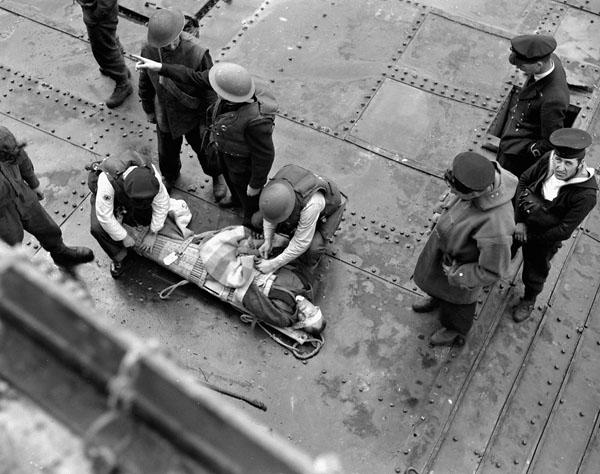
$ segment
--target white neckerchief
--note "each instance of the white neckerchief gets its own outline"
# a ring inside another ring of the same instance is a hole
[[[534,74],[534,81],[536,81],[536,82],[542,79],[552,73],[555,68],[554,62],[552,60],[552,64],[549,70],[540,74]]]

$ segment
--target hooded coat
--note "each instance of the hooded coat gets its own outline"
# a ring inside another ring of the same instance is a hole
[[[425,292],[431,296],[455,304],[468,304],[476,302],[482,287],[492,284],[505,276],[508,270],[511,258],[510,251],[515,225],[512,201],[517,185],[517,180],[515,176],[494,163],[496,170],[493,187],[480,196],[472,200],[464,200],[450,193],[442,205],[443,210],[420,255],[415,268],[414,281]],[[444,274],[443,264],[451,268]]]

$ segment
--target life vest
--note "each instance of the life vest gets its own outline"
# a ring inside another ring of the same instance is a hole
[[[281,168],[272,179],[281,179],[289,182],[293,189],[295,194],[295,204],[291,214],[286,220],[278,224],[276,228],[277,232],[290,236],[295,232],[299,222],[301,212],[313,194],[317,192],[322,192],[325,198],[325,207],[319,216],[319,220],[317,224],[317,229],[321,230],[326,226],[327,218],[340,208],[342,204],[342,196],[336,184],[327,178],[318,175],[306,169],[294,164],[290,164]],[[328,237],[336,230],[334,228],[331,232],[327,231]]]
[[[88,185],[93,194],[97,194],[97,181],[100,173],[104,172],[114,190],[114,207],[115,211],[124,211],[124,221],[130,225],[149,225],[152,217],[152,203],[153,199],[139,200],[132,201],[125,192],[123,173],[131,166],[136,166],[149,167],[154,174],[151,158],[137,154],[131,154],[124,157],[120,156],[108,157],[100,162],[95,162],[89,167],[90,171],[88,178]]]
[[[220,97],[212,108],[211,114],[210,137],[211,142],[216,143],[219,151],[233,156],[242,157],[248,157],[250,154],[250,150],[244,136],[246,128],[253,123],[266,118],[270,119],[274,121],[278,106],[277,102],[272,94],[267,88],[257,85],[255,95],[257,101],[250,103],[245,103],[235,110],[230,111],[223,113],[218,113],[223,101]]]

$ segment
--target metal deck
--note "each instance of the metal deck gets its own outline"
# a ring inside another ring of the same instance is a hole
[[[509,278],[486,290],[470,337],[463,348],[430,349],[426,339],[438,326],[435,316],[417,315],[409,307],[421,294],[411,281],[413,267],[428,234],[430,209],[445,186],[441,174],[456,153],[470,148],[492,158],[494,121],[512,89],[522,78],[507,61],[511,35],[546,30],[556,36],[570,84],[575,127],[587,129],[595,138],[586,160],[600,170],[600,0],[501,0],[243,0],[156,0],[159,6],[179,5],[189,16],[201,12],[200,35],[215,59],[239,62],[272,86],[281,107],[275,126],[276,169],[293,161],[335,179],[351,200],[332,249],[320,268],[317,303],[328,318],[325,347],[315,358],[301,363],[262,333],[243,324],[235,311],[194,288],[179,289],[167,302],[156,295],[178,277],[144,260],[118,282],[109,277],[108,260],[89,233],[89,199],[84,164],[133,147],[147,147],[156,155],[156,137],[135,96],[114,112],[101,105],[114,84],[101,76],[90,52],[79,6],[63,0],[0,0],[0,122],[29,143],[28,150],[47,193],[44,205],[62,227],[67,242],[92,246],[98,261],[80,268],[100,317],[145,339],[157,339],[173,358],[199,378],[262,399],[269,409],[264,413],[239,404],[259,424],[273,429],[312,456],[325,452],[337,452],[348,474],[417,472],[454,473],[598,473],[600,469],[600,212],[597,208],[554,258],[552,272],[532,318],[516,326],[505,308],[521,293],[518,260]],[[93,472],[81,453],[80,441],[0,380],[0,473],[59,472]],[[38,403],[54,399],[52,414],[79,435],[90,420],[69,405],[68,381],[48,381],[34,368],[22,367],[0,350],[0,370],[15,377],[11,384],[44,387]],[[178,190],[195,210],[195,225],[207,230],[237,222],[238,217],[211,204],[210,187],[189,147],[182,151],[184,168]],[[123,0],[118,32],[127,52],[137,54],[146,35],[140,19],[153,13],[152,2]],[[39,248],[33,237],[24,241],[33,254]]]

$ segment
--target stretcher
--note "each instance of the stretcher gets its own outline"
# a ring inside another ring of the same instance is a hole
[[[191,283],[232,306],[241,313],[241,321],[254,327],[258,326],[279,344],[288,350],[298,359],[307,359],[316,355],[324,344],[324,339],[321,333],[324,323],[315,326],[310,323],[317,313],[322,318],[319,308],[311,304],[312,288],[309,282],[304,281],[289,268],[285,267],[271,274],[263,274],[254,268],[252,254],[245,260],[246,268],[241,271],[251,272],[245,283],[237,287],[227,285],[220,282],[206,265],[202,253],[206,254],[206,248],[215,242],[221,232],[230,232],[238,230],[232,227],[190,235],[188,231],[184,239],[169,217],[165,226],[158,234],[151,252],[144,251],[140,246],[148,228],[134,228],[125,226],[135,241],[134,249],[136,253],[157,263],[183,278],[181,281],[162,290],[158,295],[165,300],[179,287]],[[249,247],[246,239],[238,252],[251,252],[252,248],[258,249],[260,241],[253,240]],[[305,297],[312,312],[301,311],[296,301],[297,296]]]

